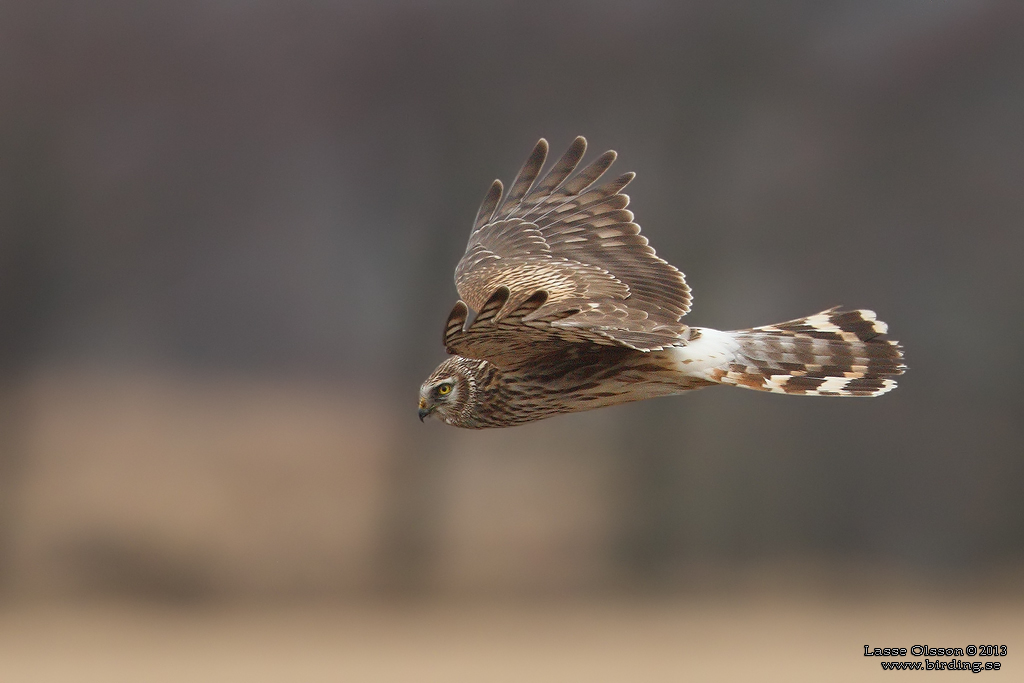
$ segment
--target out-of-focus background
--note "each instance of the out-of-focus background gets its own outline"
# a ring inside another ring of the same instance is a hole
[[[1024,323],[1024,9],[1000,0],[833,0],[829,2],[587,2],[255,1],[169,2],[10,0],[0,5],[0,634],[4,680],[263,680],[567,680],[673,680],[698,671],[704,680],[821,678],[859,680],[880,667],[862,657],[861,646],[966,645],[972,638],[1014,645],[1024,636]],[[558,155],[577,133],[620,154],[617,171],[636,170],[631,207],[658,253],[684,271],[696,295],[692,324],[729,329],[786,320],[839,304],[875,309],[906,348],[909,370],[898,391],[876,400],[795,399],[722,388],[490,432],[470,433],[415,419],[417,386],[443,357],[441,326],[456,297],[452,275],[478,204],[493,177],[509,180],[541,135]]]

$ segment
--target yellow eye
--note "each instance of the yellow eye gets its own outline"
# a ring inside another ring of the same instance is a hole
[[[437,391],[439,395],[443,396],[449,394],[452,390],[452,385],[448,384],[443,384],[438,387]]]

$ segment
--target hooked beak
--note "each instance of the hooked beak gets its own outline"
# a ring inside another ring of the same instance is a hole
[[[420,397],[418,415],[421,422],[423,422],[428,415],[433,411],[433,407],[428,408],[427,405],[426,400]]]

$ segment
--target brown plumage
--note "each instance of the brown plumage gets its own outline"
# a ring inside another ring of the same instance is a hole
[[[479,209],[465,253],[455,271],[455,282],[460,296],[445,325],[444,342],[450,355],[420,387],[420,419],[433,414],[449,424],[471,428],[511,426],[555,415],[682,392],[714,384],[728,384],[772,392],[810,395],[875,396],[892,389],[904,368],[898,343],[885,339],[886,326],[869,311],[830,310],[787,323],[731,332],[689,327],[681,321],[690,308],[691,295],[682,273],[655,254],[627,209],[629,198],[621,191],[635,176],[631,173],[595,187],[617,156],[609,150],[573,176],[586,150],[586,140],[580,136],[541,179],[540,175],[549,147],[541,138],[502,201],[503,184],[495,180]]]

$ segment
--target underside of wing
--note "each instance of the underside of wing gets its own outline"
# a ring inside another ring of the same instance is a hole
[[[456,286],[465,305],[481,313],[467,328],[468,310],[457,340],[446,333],[446,344],[451,352],[491,360],[494,355],[535,354],[563,345],[580,343],[625,346],[646,352],[679,343],[686,326],[680,320],[689,311],[691,296],[682,273],[655,254],[627,209],[629,197],[621,192],[634,176],[632,172],[595,187],[617,155],[608,151],[573,176],[586,150],[586,140],[578,136],[566,154],[538,181],[549,147],[544,139],[539,141],[503,200],[501,181],[495,181],[479,209],[465,254],[456,268]],[[486,320],[481,320],[489,304],[494,309]],[[509,295],[494,297],[501,287],[507,289]],[[449,331],[459,309],[458,305],[449,320]]]

